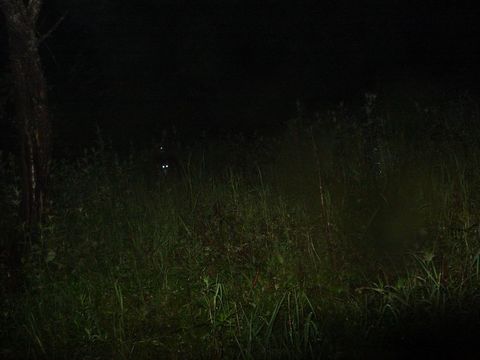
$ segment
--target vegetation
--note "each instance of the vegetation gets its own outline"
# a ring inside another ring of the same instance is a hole
[[[283,134],[272,138],[235,138],[206,145],[199,143],[177,153],[181,170],[168,176],[159,176],[149,150],[132,150],[129,157],[119,160],[112,148],[101,141],[76,162],[59,160],[52,165],[52,209],[42,230],[40,243],[26,243],[21,290],[7,290],[7,259],[2,259],[1,336],[1,354],[3,358],[64,359],[241,358],[392,358],[417,355],[454,354],[457,358],[475,351],[473,340],[480,326],[480,277],[479,210],[480,160],[477,105],[466,96],[431,108],[423,105],[409,109],[367,102],[367,120],[360,121],[366,109],[350,112],[344,105],[322,115],[299,113]],[[1,184],[2,247],[22,230],[15,216],[18,205],[18,183],[12,173],[13,162],[3,157]],[[374,145],[369,151],[364,128],[375,122]]]

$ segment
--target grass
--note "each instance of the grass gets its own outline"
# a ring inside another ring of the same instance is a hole
[[[175,176],[157,177],[149,150],[131,152],[130,156],[121,160],[102,143],[74,162],[55,162],[52,178],[53,207],[38,243],[24,245],[28,250],[22,260],[24,272],[22,291],[10,292],[3,288],[0,347],[3,358],[60,359],[243,358],[399,358],[407,356],[465,356],[475,351],[473,340],[479,331],[480,287],[479,204],[480,154],[478,150],[478,107],[464,99],[433,109],[415,109],[395,117],[369,97],[366,122],[376,123],[374,141],[369,145],[370,127],[360,125],[364,110],[350,113],[344,106],[322,115],[301,116],[291,121],[285,134],[274,138],[232,139],[205,146],[195,145],[179,154],[183,169]],[[19,232],[13,227],[18,199],[11,161],[2,165],[3,246]]]

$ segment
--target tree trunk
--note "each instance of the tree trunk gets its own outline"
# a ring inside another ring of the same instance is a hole
[[[50,157],[50,140],[51,128],[47,104],[47,89],[39,54],[39,38],[36,31],[36,24],[40,10],[42,0],[0,0],[0,6],[3,11],[8,32],[9,46],[9,58],[14,85],[15,99],[16,125],[18,131],[23,194],[22,199],[21,214],[26,226],[26,236],[35,237],[38,233],[38,227],[42,220],[46,204],[46,196]]]

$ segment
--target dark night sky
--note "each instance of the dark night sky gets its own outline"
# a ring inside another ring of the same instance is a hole
[[[200,1],[174,0],[46,0],[40,28],[45,30],[67,10],[67,18],[42,47],[42,55],[50,87],[52,108],[56,113],[57,128],[61,134],[89,137],[94,123],[123,140],[133,137],[143,139],[172,124],[192,132],[216,129],[247,129],[272,127],[294,115],[295,101],[299,99],[315,108],[358,97],[367,90],[379,92],[405,83],[428,84],[433,88],[478,90],[480,52],[479,37],[480,33],[478,1],[411,1],[389,0],[351,1],[341,0],[329,1],[221,0]],[[6,50],[5,34],[2,27],[2,52]],[[2,74],[6,70],[2,56]]]

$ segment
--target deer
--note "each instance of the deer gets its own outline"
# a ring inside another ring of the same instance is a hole
[[[162,140],[158,143],[154,145],[154,159],[157,171],[157,175],[163,177],[161,178],[174,176],[180,172],[180,166],[172,146],[170,148],[166,131],[163,131],[162,136]]]

